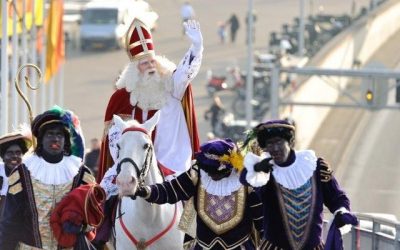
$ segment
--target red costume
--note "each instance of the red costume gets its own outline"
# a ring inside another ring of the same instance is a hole
[[[55,208],[51,215],[50,224],[56,239],[61,247],[73,247],[77,240],[77,234],[66,233],[63,229],[63,225],[66,221],[78,226],[83,225],[88,225],[93,227],[97,227],[102,223],[104,216],[102,206],[105,200],[105,192],[101,187],[95,184],[89,184],[87,185],[83,185],[73,190],[66,196],[62,200]],[[92,241],[95,237],[96,233],[95,229],[85,233],[88,240]]]

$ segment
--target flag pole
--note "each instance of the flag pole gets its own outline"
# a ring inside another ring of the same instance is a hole
[[[12,27],[12,51],[13,51],[11,60],[10,64],[11,66],[11,79],[15,79],[17,74],[19,58],[20,58],[19,47],[18,49],[19,43],[19,35],[17,32],[17,25],[19,21],[17,12],[15,5],[13,4],[14,10],[12,14],[12,18],[13,22]],[[12,115],[11,113],[12,119],[12,128],[16,128],[18,125],[20,120],[19,117],[19,102],[16,91],[13,87],[9,90],[11,91],[12,103]]]
[[[7,7],[3,7],[1,10],[2,20],[2,28],[1,51],[1,73],[2,71],[1,78],[1,100],[0,115],[1,119],[0,128],[0,133],[4,135],[7,131],[8,123],[8,109],[7,111],[8,103],[8,91],[9,73],[8,64],[9,66],[8,59],[8,18]],[[8,6],[6,0],[1,0],[1,6]]]
[[[21,64],[25,66],[28,62],[28,37],[26,23],[26,14],[25,16],[26,10],[26,0],[22,0],[22,12],[23,14],[21,16],[22,24],[21,43],[22,54],[21,59]],[[26,121],[27,111],[26,107],[22,106],[22,121],[24,122]],[[26,88],[24,84],[22,87],[22,91],[26,92]],[[17,72],[17,78],[18,76],[19,72],[18,74]]]
[[[32,25],[30,31],[30,57],[32,61],[32,63],[36,65],[37,63],[37,51],[36,47],[37,39],[36,15],[36,2],[37,1],[33,0],[31,1],[32,7],[32,14],[31,19]],[[37,111],[37,94],[33,92],[31,92],[30,98],[33,111]],[[33,82],[36,82],[36,74],[30,74],[30,76]]]

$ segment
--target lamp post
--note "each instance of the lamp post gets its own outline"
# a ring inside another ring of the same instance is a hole
[[[304,52],[304,38],[305,20],[305,0],[300,0],[300,12],[299,17],[300,23],[299,21],[298,39],[298,56],[301,57],[303,56]]]
[[[253,118],[253,111],[252,107],[251,102],[253,98],[253,28],[254,24],[253,13],[253,0],[249,0],[248,3],[247,27],[247,40],[248,56],[247,66],[246,89],[246,119],[247,123],[246,128],[250,130],[251,124],[251,122]]]

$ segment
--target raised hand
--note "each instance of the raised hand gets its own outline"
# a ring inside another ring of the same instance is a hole
[[[185,33],[189,38],[192,42],[196,50],[200,50],[202,48],[203,42],[203,38],[201,33],[200,26],[199,22],[198,22],[194,20],[188,20],[188,21],[183,23],[185,29]]]
[[[258,172],[262,172],[260,171],[267,173],[271,172],[272,170],[273,165],[269,162],[273,159],[271,158],[266,158],[264,159],[258,163],[257,162],[254,166],[254,171]]]

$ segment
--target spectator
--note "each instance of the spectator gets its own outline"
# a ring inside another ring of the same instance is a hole
[[[92,140],[91,138],[91,147],[89,152],[87,153],[86,154],[84,158],[85,158],[84,164],[92,171],[94,176],[98,175],[97,174],[98,166],[98,161],[100,150],[100,143],[98,139],[97,138],[93,138]]]
[[[218,123],[218,122],[222,120],[222,117],[225,112],[223,105],[219,96],[215,95],[213,101],[213,103],[205,113],[204,116],[205,120],[210,120],[213,134],[216,136],[220,136],[222,131],[217,127]]]
[[[225,43],[226,36],[226,32],[225,25],[223,22],[218,22],[218,28],[217,32],[219,37],[220,43],[223,44]]]
[[[180,12],[183,24],[189,20],[193,20],[195,16],[195,13],[193,8],[189,2],[190,1],[185,1],[181,8]],[[185,28],[183,28],[183,35],[185,35]]]
[[[234,43],[236,39],[236,35],[238,30],[240,26],[238,17],[233,13],[227,22],[227,23],[230,27],[230,34],[231,42]]]

